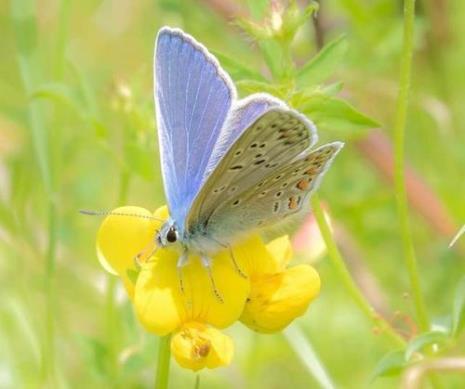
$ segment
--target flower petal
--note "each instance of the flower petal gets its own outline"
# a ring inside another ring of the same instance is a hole
[[[134,287],[127,272],[136,271],[134,260],[136,255],[146,249],[154,241],[155,231],[160,227],[160,222],[152,219],[147,219],[152,215],[149,211],[143,208],[131,206],[124,206],[111,211],[119,215],[111,215],[106,217],[103,221],[97,235],[97,254],[100,262],[104,268],[114,274],[118,274],[122,278],[129,295],[132,296]]]
[[[184,325],[173,337],[171,341],[171,350],[174,357],[181,366],[196,371],[205,368],[214,368],[228,365],[232,359],[234,349],[232,339],[217,330],[199,322],[191,322]]]
[[[291,243],[288,235],[285,235],[275,239],[267,244],[266,247],[272,256],[277,270],[284,270],[287,265],[293,256],[293,252]]]
[[[246,240],[242,244],[233,246],[234,250],[234,254],[238,263],[242,267],[246,274],[252,277],[257,274],[264,274],[275,273],[281,270],[281,261],[276,259],[282,254],[280,242],[271,246],[271,250],[264,243],[261,237],[257,234],[253,234]],[[276,253],[275,251],[279,246],[279,249]]]
[[[178,276],[176,272],[176,264],[178,256],[176,250],[166,249],[161,249],[153,259],[148,263],[142,267],[136,282],[134,296],[134,301],[135,311],[139,320],[146,330],[161,336],[167,335],[177,329],[180,325],[182,321],[183,305],[183,301],[179,286]]]
[[[198,256],[190,256],[188,264],[181,269],[179,274],[176,266],[180,253],[175,249],[167,248],[160,250],[150,264],[143,266],[136,283],[135,298],[134,302],[139,319],[146,329],[159,335],[164,335],[173,331],[183,323],[195,320],[205,322],[220,328],[224,328],[230,325],[240,317],[250,289],[248,280],[240,276],[233,265],[229,250],[222,251],[212,258],[212,280],[207,271],[202,265]],[[212,283],[213,279],[223,301],[215,295]],[[235,256],[238,262],[242,259],[239,251]],[[182,278],[183,293],[181,289],[180,273]]]
[[[251,281],[251,292],[242,316],[241,321],[250,328],[258,332],[268,333],[280,331],[293,321],[296,317],[301,316],[306,310],[310,302],[316,297],[319,292],[320,286],[320,280],[318,274],[314,268],[309,265],[299,265],[290,268],[285,271],[274,274],[266,274],[253,277]]]

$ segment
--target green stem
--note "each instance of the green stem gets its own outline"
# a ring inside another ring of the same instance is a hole
[[[108,376],[111,386],[115,386],[117,382],[118,369],[117,361],[118,347],[117,349],[118,320],[116,310],[116,305],[115,294],[118,280],[116,276],[112,274],[107,274],[106,295],[106,332],[108,356]]]
[[[55,340],[54,336],[55,332],[55,296],[54,289],[56,261],[57,223],[56,207],[53,198],[49,201],[48,242],[46,264],[46,303],[46,334],[45,341],[46,343],[44,351],[48,354],[44,358],[44,369],[46,373],[53,382],[55,374],[54,375],[55,363]]]
[[[59,20],[58,29],[56,36],[56,42],[54,64],[54,74],[57,80],[62,79],[64,71],[66,55],[65,51],[67,43],[69,26],[69,22],[71,14],[71,0],[62,0],[60,8],[58,22]]]
[[[41,368],[42,378],[46,381],[48,386],[55,386],[55,371],[56,367],[55,352],[55,299],[54,286],[57,236],[57,221],[55,181],[53,177],[52,164],[49,156],[54,152],[53,148],[49,143],[50,138],[40,103],[31,99],[26,106],[33,147],[38,168],[45,193],[47,198],[48,218],[48,234],[47,251],[44,257],[45,266],[44,275],[45,310],[45,328],[44,343],[42,353],[42,364]],[[26,96],[29,97],[37,84],[41,68],[37,55],[38,41],[38,35],[36,16],[36,3],[32,0],[11,1],[11,17],[16,34],[18,54],[18,62],[19,70]]]
[[[312,198],[312,208],[320,230],[326,245],[331,262],[337,273],[337,274],[350,296],[366,317],[385,334],[390,338],[392,342],[401,347],[405,346],[405,340],[381,317],[370,304],[354,281],[346,266],[344,261],[334,240],[332,233],[324,215],[318,195],[314,194]]]
[[[106,332],[108,352],[109,372],[109,376],[112,386],[116,384],[118,376],[118,366],[117,362],[118,346],[118,331],[119,320],[117,316],[116,297],[116,288],[118,284],[118,278],[111,274],[107,274],[106,299]],[[128,196],[130,184],[130,175],[128,171],[123,168],[120,174],[119,193],[118,192],[117,206],[126,205]]]
[[[429,320],[425,304],[422,296],[419,277],[418,273],[416,256],[412,238],[408,213],[408,207],[405,183],[404,152],[405,146],[405,130],[409,96],[410,92],[411,71],[415,14],[415,0],[405,0],[404,5],[404,31],[398,94],[396,106],[396,110],[394,126],[395,166],[395,175],[394,179],[399,220],[404,252],[405,264],[408,271],[411,289],[417,317],[420,329],[425,332],[429,327]]]
[[[157,368],[156,372],[155,385],[155,389],[166,389],[168,386],[169,377],[170,361],[171,354],[170,350],[170,346],[171,336],[167,335],[159,339],[158,348]]]

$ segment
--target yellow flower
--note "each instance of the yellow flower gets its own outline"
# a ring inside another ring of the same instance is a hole
[[[304,314],[312,300],[318,295],[320,288],[320,280],[317,272],[311,265],[303,264],[285,269],[292,256],[292,249],[288,237],[284,236],[273,241],[267,245],[268,254],[263,256],[251,265],[249,272],[251,291],[241,318],[242,322],[257,332],[270,333],[282,330],[296,318]]]
[[[160,227],[160,222],[146,218],[152,216],[150,212],[143,208],[131,206],[116,208],[112,213],[129,215],[127,216],[112,215],[105,218],[101,225],[97,235],[97,256],[104,269],[113,274],[119,275],[122,279],[129,296],[132,298],[134,293],[134,284],[131,280],[131,275],[138,271],[134,259],[136,255],[144,250],[153,241],[156,230]]]
[[[233,355],[233,344],[231,338],[219,331],[202,323],[194,322],[186,323],[173,337],[171,343],[171,351],[181,366],[196,371],[203,368],[213,368],[227,365],[231,362]]]
[[[188,264],[182,268],[182,289],[176,264],[180,253],[175,247],[161,248],[154,253],[156,232],[168,217],[167,207],[161,207],[152,216],[149,211],[138,207],[122,207],[115,210],[103,222],[97,235],[97,249],[99,260],[107,270],[120,276],[133,303],[137,317],[146,330],[161,336],[173,333],[171,344],[172,353],[181,366],[195,370],[223,366],[230,363],[233,353],[233,344],[231,339],[219,331],[240,320],[253,329],[262,332],[270,332],[282,329],[296,317],[304,313],[309,303],[319,291],[319,279],[315,270],[306,264],[285,269],[293,254],[287,237],[277,239],[266,246],[257,234],[253,234],[248,238],[234,245],[232,249],[238,267],[248,275],[245,279],[235,268],[229,249],[213,255],[211,279],[196,255],[190,255]],[[214,281],[223,301],[213,293],[212,280]],[[139,269],[134,259],[139,253],[142,261]]]

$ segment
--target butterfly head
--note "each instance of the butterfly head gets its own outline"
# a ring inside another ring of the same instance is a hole
[[[179,233],[174,221],[168,219],[162,226],[160,230],[157,234],[156,240],[159,246],[164,247],[175,244],[179,239]]]

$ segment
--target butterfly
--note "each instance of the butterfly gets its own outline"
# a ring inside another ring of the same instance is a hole
[[[201,44],[191,36],[178,29],[164,27],[159,31],[156,41],[154,60],[154,93],[163,180],[170,216],[157,233],[155,241],[160,248],[178,244],[182,249],[178,264],[180,270],[186,263],[190,253],[197,254],[206,268],[210,271],[212,254],[220,250],[230,247],[232,243],[254,230],[270,227],[297,214],[306,212],[309,196],[315,190],[343,143],[337,141],[312,149],[317,140],[315,125],[303,115],[287,106],[283,101],[264,93],[253,94],[243,99],[238,99],[236,90],[229,76],[221,67],[217,59]]]

